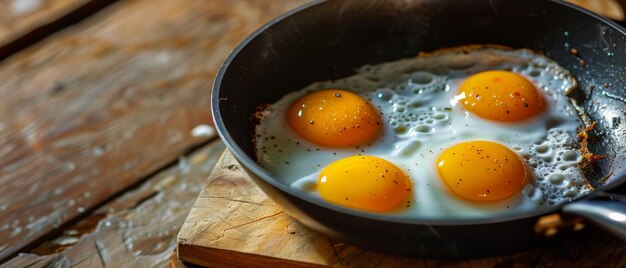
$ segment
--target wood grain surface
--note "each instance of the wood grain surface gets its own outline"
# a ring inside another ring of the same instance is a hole
[[[585,8],[611,19],[620,21],[624,20],[624,9],[623,9],[626,5],[626,0],[600,0],[602,1],[594,0],[565,0],[567,1]]]
[[[159,267],[167,266],[172,252],[175,248],[178,231],[213,167],[225,148],[221,140],[216,140],[192,154],[181,158],[177,164],[159,173],[131,191],[99,208],[83,220],[65,230],[62,235],[35,248],[32,253],[21,254],[0,267]]]
[[[3,145],[0,149],[0,236],[0,260],[136,183],[165,164],[173,161],[186,150],[206,141],[207,137],[191,135],[191,130],[198,125],[211,123],[209,91],[217,69],[234,46],[265,21],[296,6],[304,1],[255,1],[251,0],[213,1],[191,0],[178,1],[162,0],[138,0],[118,2],[78,25],[70,28],[0,63],[0,141]]]
[[[0,3],[0,47],[42,26],[60,18],[80,7],[91,0],[2,0]]]
[[[178,236],[178,255],[181,260],[194,264],[212,267],[264,267],[287,266],[309,267],[318,265],[338,267],[530,267],[626,267],[626,243],[598,229],[590,228],[580,233],[566,234],[547,240],[541,247],[510,255],[490,258],[449,261],[405,258],[368,251],[336,241],[331,240],[306,227],[290,217],[261,191],[251,180],[228,150],[218,162],[184,223]]]
[[[165,266],[174,244],[174,237],[215,156],[223,147],[218,141],[204,147],[188,158],[183,156],[188,151],[208,142],[215,135],[210,128],[209,91],[218,67],[230,51],[246,36],[268,20],[308,1],[304,0],[175,0],[121,0],[78,24],[52,35],[33,46],[0,62],[0,186],[0,261],[28,246],[19,256],[0,266],[4,267],[133,266]],[[391,260],[391,264],[423,264],[433,266],[456,264],[481,265],[549,266],[550,262],[560,267],[582,258],[582,266],[591,266],[590,254],[596,254],[597,259],[615,265],[624,265],[622,243],[596,230],[579,237],[553,241],[548,247],[503,258],[454,263],[418,260]],[[0,47],[94,2],[108,4],[115,1],[99,0],[0,0]],[[379,256],[340,244],[333,244],[333,252],[339,252],[332,265],[346,266],[359,256]],[[277,256],[274,260],[264,257],[262,263],[310,265],[306,262]],[[261,221],[285,218],[290,227],[308,231],[274,208],[275,215]],[[239,251],[229,251],[226,255],[238,262]],[[227,233],[259,224],[255,222],[231,229]],[[243,239],[251,250],[259,245]],[[173,164],[175,165],[156,175],[151,174]],[[223,256],[225,251],[220,249],[217,256]]]

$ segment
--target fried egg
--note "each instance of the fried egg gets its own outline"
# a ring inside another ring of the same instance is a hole
[[[577,165],[581,157],[578,147],[577,134],[582,124],[566,95],[577,83],[568,71],[544,56],[527,49],[514,50],[502,47],[466,46],[421,54],[417,57],[358,68],[355,75],[332,81],[317,82],[287,95],[258,111],[254,139],[258,163],[278,180],[325,202],[354,209],[414,219],[465,219],[488,218],[530,211],[546,206],[553,206],[586,194],[591,191]]]

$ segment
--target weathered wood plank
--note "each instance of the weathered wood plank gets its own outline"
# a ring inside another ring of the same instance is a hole
[[[623,9],[626,4],[626,0],[605,0],[601,1],[593,0],[565,0],[567,1],[580,6],[587,9],[611,19],[620,21],[624,20],[624,11]]]
[[[71,266],[86,267],[163,267],[169,265],[170,256],[176,245],[176,236],[185,218],[217,160],[226,147],[220,140],[216,140],[187,157],[181,159],[178,164],[152,177],[135,189],[127,193],[97,209],[93,214],[66,230],[62,236],[43,244],[32,251],[37,254],[29,253],[21,254],[0,267],[67,267]]]
[[[56,20],[73,11],[91,0],[2,0],[0,3],[0,47],[37,28]]]
[[[136,0],[118,2],[78,25],[68,29],[0,63],[0,197],[0,259],[5,258],[31,242],[135,183],[177,157],[192,146],[206,141],[208,137],[195,137],[189,133],[197,125],[211,123],[209,91],[217,69],[234,46],[265,21],[303,2],[299,1],[264,1],[246,0],[224,1],[182,0]]]
[[[3,60],[20,51],[69,26],[76,24],[102,9],[119,0],[0,0],[0,60]]]
[[[490,258],[449,261],[404,258],[365,250],[329,239],[309,229],[287,215],[254,184],[231,154],[227,152],[218,162],[182,227],[178,237],[178,256],[182,261],[212,267],[251,267],[273,267],[283,265],[306,267],[318,265],[338,267],[561,267],[565,268],[578,267],[626,267],[626,243],[598,229],[590,228],[584,232],[567,234],[548,240],[541,247],[510,255]]]

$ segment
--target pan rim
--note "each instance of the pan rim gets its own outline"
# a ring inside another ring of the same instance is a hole
[[[473,218],[449,220],[445,219],[410,219],[394,217],[387,214],[380,214],[346,208],[334,205],[312,197],[301,191],[278,181],[243,151],[227,130],[222,118],[220,107],[221,98],[220,94],[222,81],[232,62],[247,45],[268,29],[290,17],[312,7],[327,3],[331,0],[315,0],[285,13],[269,21],[249,35],[233,49],[220,68],[212,87],[211,98],[211,108],[213,121],[219,135],[224,142],[228,150],[233,154],[240,164],[262,180],[283,193],[307,203],[338,213],[369,220],[400,224],[438,226],[462,226],[499,223],[530,219],[561,211],[561,208],[565,205],[578,200],[592,198],[600,194],[605,190],[609,190],[620,185],[625,178],[617,178],[614,182],[577,199],[554,206],[546,207],[536,210],[509,214],[491,218]],[[604,23],[626,36],[626,30],[618,24],[592,12],[570,3],[555,0],[548,1],[577,11]]]

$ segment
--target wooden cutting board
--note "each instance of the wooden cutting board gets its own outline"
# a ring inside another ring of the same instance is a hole
[[[260,190],[245,173],[231,153],[226,151],[216,165],[205,186],[191,210],[179,233],[177,241],[178,258],[184,262],[209,267],[311,267],[315,266],[360,267],[380,266],[389,267],[455,266],[474,267],[512,266],[519,267],[596,267],[600,265],[607,267],[626,267],[626,244],[601,230],[590,228],[575,234],[569,233],[550,239],[541,247],[510,255],[490,258],[450,261],[405,258],[387,255],[365,250],[329,239],[308,228],[289,216]]]

